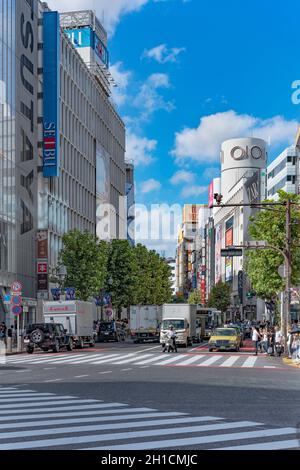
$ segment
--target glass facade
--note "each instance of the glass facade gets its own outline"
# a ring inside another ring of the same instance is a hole
[[[0,288],[9,286],[9,273],[15,273],[16,271],[14,246],[16,238],[16,214],[15,191],[16,156],[15,141],[15,120],[16,114],[15,79],[15,0],[1,0],[0,5],[0,189]]]

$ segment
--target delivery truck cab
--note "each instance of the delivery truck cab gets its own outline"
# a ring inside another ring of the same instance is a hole
[[[160,339],[160,343],[163,344],[165,343],[165,336],[171,325],[173,326],[177,334],[177,337],[176,341],[177,345],[187,347],[193,344],[193,342],[199,342],[201,338],[197,337],[196,326],[196,306],[185,304],[165,304],[163,307],[163,312],[161,328]]]

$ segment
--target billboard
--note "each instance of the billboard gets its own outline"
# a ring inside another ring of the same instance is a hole
[[[44,47],[43,51],[44,61],[44,95],[43,93],[44,105],[43,134],[43,176],[46,178],[59,177],[60,151],[60,136],[59,107],[60,85],[60,25],[58,12],[44,12]]]
[[[208,206],[210,210],[213,207],[214,203],[214,181],[212,181],[209,186],[209,197]]]
[[[91,48],[95,53],[97,63],[100,59],[100,62],[108,67],[109,63],[109,54],[107,49],[101,40],[93,30],[89,27],[85,27],[73,29],[65,29],[64,31],[75,48]]]

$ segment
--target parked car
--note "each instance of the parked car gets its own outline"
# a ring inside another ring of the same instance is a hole
[[[68,335],[62,324],[45,323],[43,324],[34,324],[30,325],[26,328],[26,332],[24,338],[24,343],[26,346],[27,353],[33,354],[37,347],[45,352],[51,350],[57,354],[63,348],[69,351],[73,351],[74,344],[72,339],[70,335]]]
[[[238,352],[240,348],[240,343],[241,339],[237,329],[232,327],[226,328],[219,328],[215,329],[209,341],[209,351],[218,350],[234,350]]]
[[[113,341],[118,342],[123,339],[123,335],[121,334],[120,329],[116,323],[117,322],[111,321],[101,321],[99,328],[98,339],[101,342],[106,342]],[[124,333],[124,341],[125,339],[125,331]]]

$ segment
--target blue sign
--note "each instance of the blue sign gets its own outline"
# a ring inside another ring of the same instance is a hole
[[[10,303],[11,301],[11,296],[9,295],[5,295],[4,298],[4,303]]]
[[[75,29],[68,29],[64,30],[65,33],[75,48],[82,48],[87,47],[94,48],[93,31],[90,27],[83,27],[85,28]]]
[[[43,106],[44,110],[43,123],[43,176],[47,178],[59,176],[60,153],[60,121],[59,117],[60,77],[60,25],[58,12],[44,12],[44,39],[43,55],[44,61],[43,68],[44,72],[43,79],[43,86],[44,90],[43,95]]]
[[[56,288],[55,289],[51,289],[51,293],[54,301],[59,301],[60,299],[61,292],[60,289]]]
[[[75,294],[76,292],[74,288],[66,288],[65,291],[66,295],[66,299],[67,301],[71,301],[75,300]]]
[[[109,65],[109,54],[107,49],[103,43],[93,30],[89,27],[82,27],[84,28],[70,29],[65,29],[64,31],[75,48],[86,48],[88,47],[94,50],[96,55],[101,61],[101,62],[107,66]]]

